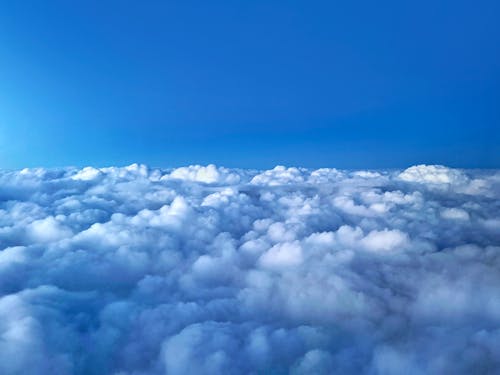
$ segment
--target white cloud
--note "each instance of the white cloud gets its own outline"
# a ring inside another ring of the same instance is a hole
[[[262,266],[266,268],[279,270],[281,269],[285,269],[299,265],[302,261],[302,250],[300,246],[296,241],[291,243],[285,242],[286,243],[281,243],[274,246],[261,256],[259,261]]]
[[[218,183],[233,184],[239,182],[240,176],[235,173],[230,173],[226,168],[217,168],[215,165],[211,164],[207,166],[196,165],[187,167],[183,167],[175,169],[169,174],[164,176],[163,179],[176,179],[196,182],[200,182],[209,184],[214,183]]]
[[[77,180],[87,181],[92,180],[98,177],[101,173],[98,169],[91,167],[86,167],[76,173],[72,176],[72,179]]]
[[[42,168],[0,172],[0,374],[115,374],[126,375],[206,373],[245,374],[253,373],[344,374],[497,373],[500,369],[500,296],[497,289],[500,284],[500,173],[495,171],[471,171],[423,165],[400,171],[347,171],[277,167],[267,171],[236,170],[210,165],[163,170],[136,164],[122,168],[117,167],[49,170]]]
[[[469,219],[469,216],[468,212],[460,208],[443,208],[441,212],[441,217],[442,217],[446,219],[467,220]]]
[[[408,236],[404,233],[398,230],[389,230],[385,229],[381,231],[375,230],[371,231],[367,236],[363,238],[360,242],[363,247],[371,251],[387,251],[396,249],[404,247],[408,242]]]
[[[281,166],[276,166],[274,169],[263,172],[254,176],[251,181],[251,184],[261,185],[265,185],[274,186],[287,184],[292,183],[299,183],[304,181],[304,178],[300,169],[294,167],[288,168]]]
[[[64,227],[61,223],[64,219],[64,217],[55,218],[52,216],[48,216],[45,218],[33,221],[27,228],[28,236],[35,242],[43,243],[44,242],[53,242],[61,239],[67,237],[71,236],[71,231],[67,228]]]
[[[460,183],[467,181],[467,177],[459,170],[452,169],[439,165],[420,165],[416,166],[413,166],[402,172],[399,176],[402,180],[413,182],[437,184],[443,184]]]

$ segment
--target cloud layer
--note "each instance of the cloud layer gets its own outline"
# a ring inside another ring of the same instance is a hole
[[[249,374],[253,373],[294,374],[440,374],[491,373],[500,372],[500,171],[466,171],[437,166],[415,166],[403,171],[343,171],[332,169],[311,170],[279,167],[266,171],[233,170],[212,166],[192,166],[171,170],[150,169],[140,164],[122,168],[0,171],[0,373],[5,374]]]

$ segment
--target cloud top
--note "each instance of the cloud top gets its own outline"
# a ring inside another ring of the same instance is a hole
[[[494,373],[500,371],[500,172],[459,170],[440,166],[417,165],[402,171],[344,171],[326,168],[315,170],[280,166],[267,171],[228,169],[211,165],[162,170],[136,164],[122,167],[47,170],[42,168],[0,172],[0,374],[116,374],[124,375],[205,373],[386,374]]]

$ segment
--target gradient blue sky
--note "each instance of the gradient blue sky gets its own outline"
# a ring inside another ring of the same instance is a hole
[[[312,167],[369,168],[396,168],[418,163],[438,163],[460,167],[500,167],[500,1],[492,1],[301,1],[62,1],[3,1],[0,5],[0,167],[87,165],[121,165],[137,162],[166,167],[198,163],[214,163],[231,167],[265,168],[278,164]]]

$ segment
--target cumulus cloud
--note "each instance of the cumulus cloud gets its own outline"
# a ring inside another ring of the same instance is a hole
[[[127,375],[164,374],[252,374],[263,373],[320,374],[442,374],[495,373],[500,371],[500,172],[472,171],[422,165],[399,171],[351,171],[278,167],[267,171],[228,169],[210,165],[161,170],[137,164],[120,167],[47,170],[42,168],[0,172],[0,374],[104,374]]]
[[[417,165],[409,168],[402,172],[398,177],[406,181],[424,183],[439,184],[460,183],[468,179],[464,174],[457,170],[448,168],[440,165]]]

